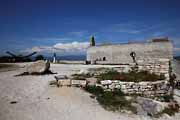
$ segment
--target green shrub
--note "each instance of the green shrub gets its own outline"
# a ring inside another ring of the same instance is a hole
[[[94,86],[89,86],[85,87],[85,90],[92,94],[97,95],[97,96],[103,93],[104,91],[101,87],[97,86],[98,87]]]
[[[121,75],[119,74],[120,73],[114,70],[112,70],[110,71],[109,71],[105,73],[100,74],[99,79],[104,80],[115,80],[117,76]]]
[[[161,96],[156,96],[152,98],[162,102],[169,102],[175,99],[173,97],[172,95],[165,95]]]
[[[136,82],[147,81],[151,81],[164,80],[165,78],[165,76],[161,74],[162,75],[157,75],[153,73],[149,73],[148,71],[138,71],[140,72],[131,71],[128,73],[120,73],[116,71],[112,70],[110,71],[109,71],[105,73],[103,73],[98,76],[98,79],[99,81],[104,80],[119,80],[129,82]]]

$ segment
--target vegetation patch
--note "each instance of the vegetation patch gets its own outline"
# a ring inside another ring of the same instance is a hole
[[[95,95],[96,99],[100,104],[101,105],[107,110],[115,111],[119,111],[126,110],[130,111],[134,113],[136,113],[136,108],[133,106],[131,104],[132,101],[131,100],[127,100],[125,97],[125,95],[120,91],[122,90],[116,89],[113,91],[105,91],[100,87],[92,86],[88,86],[84,89],[87,91],[94,95]]]
[[[93,76],[89,74],[73,74],[72,76],[73,78],[71,79],[78,80],[86,80],[86,78],[89,78]]]
[[[135,71],[131,71],[128,73],[121,73],[114,70],[113,70],[106,72],[99,75],[98,78],[99,81],[104,80],[119,80],[127,82],[134,82],[149,81],[154,81],[161,80],[165,80],[165,76],[163,75],[157,75],[153,73],[151,73],[147,71],[141,71],[137,72]]]
[[[46,71],[42,73],[32,73],[24,72],[17,75],[14,76],[16,77],[21,76],[34,75],[45,75],[56,74],[58,73],[55,73],[49,70]]]

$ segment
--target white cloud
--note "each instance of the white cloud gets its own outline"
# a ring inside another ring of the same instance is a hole
[[[25,52],[29,53],[34,52],[38,52],[51,51],[53,50],[53,48],[48,46],[33,46],[35,47],[24,49],[26,50],[22,50],[21,52]]]
[[[119,29],[115,31],[118,32],[133,34],[137,34],[141,32],[137,30],[135,30],[131,29],[133,30],[128,29],[130,30],[126,29]]]
[[[174,49],[175,52],[180,52],[180,48],[176,47]]]
[[[37,46],[30,48],[25,49],[27,50],[23,50],[23,52],[29,52],[27,53],[34,52],[64,52],[68,53],[69,52],[74,52],[72,53],[78,52],[76,53],[81,52],[86,51],[86,50],[89,46],[89,42],[81,42],[73,41],[75,42],[67,43],[58,43],[52,46]]]
[[[75,42],[77,41],[70,43],[58,43],[53,46],[55,49],[65,50],[66,51],[79,50],[83,50],[87,49],[88,45],[89,47],[89,42]]]
[[[59,41],[63,41],[72,40],[72,38],[60,37],[61,38],[55,37],[51,37],[47,38],[33,38],[32,40],[46,41],[52,40]]]

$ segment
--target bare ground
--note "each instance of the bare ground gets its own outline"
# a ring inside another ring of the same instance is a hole
[[[72,88],[64,87],[60,88],[52,87],[48,86],[48,82],[54,79],[54,75],[32,76],[22,76],[16,77],[14,76],[24,71],[25,68],[18,68],[20,69],[15,69],[11,71],[0,72],[0,120],[147,120],[152,118],[147,117],[129,114],[123,113],[115,113],[105,110],[98,104],[96,100],[90,98],[88,93],[84,91],[79,88]],[[69,75],[77,72],[82,69],[92,68],[97,67],[103,67],[101,66],[74,65],[62,64],[55,64],[51,66],[51,70],[58,73],[60,75]],[[175,115],[177,116],[171,117],[164,117],[160,119],[164,119],[179,120],[180,118],[180,114]],[[26,64],[17,64],[22,67]],[[11,104],[12,101],[15,104]]]

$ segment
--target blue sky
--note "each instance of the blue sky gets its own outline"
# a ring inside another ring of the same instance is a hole
[[[0,0],[0,54],[3,55],[7,49],[16,53],[23,52],[27,52],[36,51],[46,53],[58,52],[59,55],[68,54],[78,54],[85,53],[85,49],[89,41],[90,36],[94,35],[97,43],[124,43],[130,41],[141,41],[157,37],[168,37],[174,41],[175,53],[180,55],[180,17],[179,13],[180,9],[180,0]],[[75,49],[69,49],[73,47]]]

